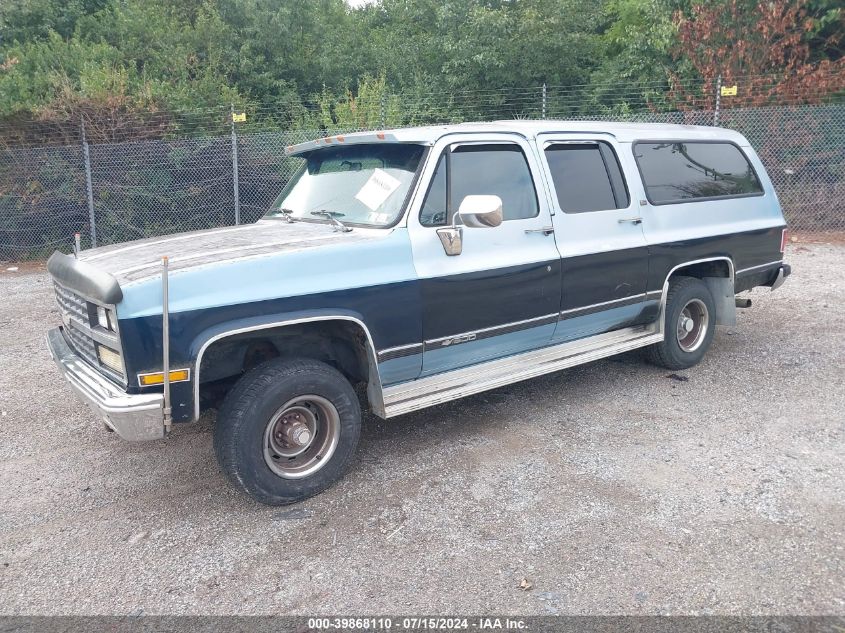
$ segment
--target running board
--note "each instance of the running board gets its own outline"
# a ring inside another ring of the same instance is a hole
[[[510,384],[621,353],[663,341],[663,334],[657,324],[623,329],[495,360],[384,388],[385,419]]]

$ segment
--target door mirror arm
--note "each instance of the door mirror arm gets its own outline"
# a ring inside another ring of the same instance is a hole
[[[456,256],[461,254],[462,250],[463,227],[453,224],[452,226],[439,228],[436,232],[447,256]]]

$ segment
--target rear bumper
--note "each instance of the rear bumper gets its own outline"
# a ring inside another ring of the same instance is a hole
[[[162,394],[129,395],[90,366],[68,346],[60,327],[49,331],[47,335],[48,348],[53,359],[64,377],[76,393],[94,412],[100,418],[124,440],[139,441],[161,439],[165,434]]]
[[[776,276],[774,280],[771,284],[771,290],[773,291],[780,287],[791,273],[791,266],[787,264],[782,264],[778,270]]]

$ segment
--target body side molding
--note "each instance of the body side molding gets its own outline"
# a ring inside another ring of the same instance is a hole
[[[783,264],[783,259],[778,260],[759,265],[741,269],[736,271],[736,275],[741,275],[754,270],[758,270],[768,268],[773,268]]]

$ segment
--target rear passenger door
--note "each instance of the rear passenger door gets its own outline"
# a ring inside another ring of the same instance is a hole
[[[542,153],[555,208],[554,223],[556,241],[562,257],[562,297],[560,321],[554,335],[555,341],[571,340],[645,322],[656,316],[657,297],[646,303],[646,285],[648,273],[648,252],[638,205],[638,192],[631,192],[618,149],[612,138],[602,135],[551,134],[538,136],[538,147]]]

